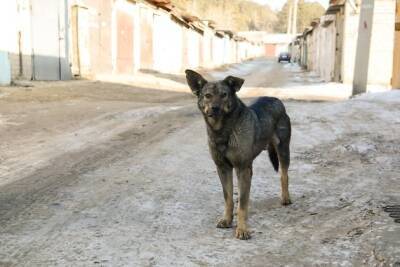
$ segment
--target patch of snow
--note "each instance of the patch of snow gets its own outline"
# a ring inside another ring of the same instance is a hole
[[[375,152],[376,150],[376,146],[372,144],[366,143],[360,143],[356,144],[352,144],[344,147],[348,150],[353,151],[359,154],[364,155],[365,155],[371,152]]]
[[[366,100],[370,100],[386,102],[400,103],[400,90],[390,90],[392,91],[381,92],[377,92],[373,93],[373,92],[360,95],[355,97],[357,99]]]

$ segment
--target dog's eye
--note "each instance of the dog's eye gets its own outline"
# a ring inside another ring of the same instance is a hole
[[[208,99],[212,97],[212,95],[208,93],[209,94],[205,94],[205,98],[207,98]]]
[[[227,97],[227,93],[222,93],[221,96],[223,98]]]

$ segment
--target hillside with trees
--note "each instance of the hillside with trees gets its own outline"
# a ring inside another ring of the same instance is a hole
[[[317,2],[306,2],[303,0],[299,0],[298,7],[297,28],[297,32],[300,33],[304,31],[306,27],[310,25],[311,21],[316,18],[320,18],[324,14],[325,10],[323,6]],[[287,31],[288,18],[289,10],[289,5],[287,1],[281,11],[277,15],[277,21],[274,28],[275,32],[286,33]]]
[[[236,31],[262,31],[282,33],[287,33],[288,13],[289,6],[286,2],[281,11],[276,13],[267,5],[261,5],[249,0],[171,0],[172,3],[178,7],[185,10],[202,19],[215,21],[218,29],[228,29]],[[299,0],[297,24],[297,31],[302,32],[310,24],[313,19],[321,17],[325,11],[324,7],[317,2],[306,2],[303,0]]]
[[[251,1],[235,0],[172,0],[173,4],[203,19],[216,21],[218,29],[230,29],[236,31],[247,31],[251,30],[273,32],[277,19],[276,14],[266,5],[261,5]]]

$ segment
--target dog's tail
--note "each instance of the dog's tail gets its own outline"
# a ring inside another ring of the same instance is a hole
[[[275,148],[271,143],[268,147],[268,151],[269,157],[275,171],[278,172],[279,166],[279,162],[277,152]]]

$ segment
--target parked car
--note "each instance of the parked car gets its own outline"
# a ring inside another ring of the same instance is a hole
[[[278,62],[280,63],[281,61],[285,61],[290,62],[291,60],[291,55],[287,52],[281,52],[279,55]]]

